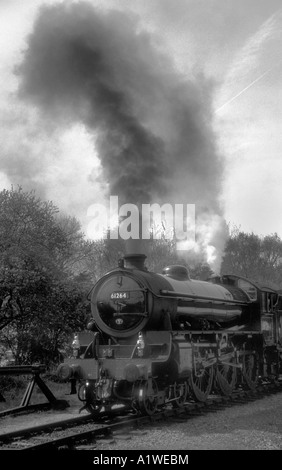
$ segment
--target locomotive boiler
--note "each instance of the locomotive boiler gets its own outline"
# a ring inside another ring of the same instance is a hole
[[[166,267],[161,274],[150,272],[145,267],[145,254],[132,254],[124,257],[116,268],[104,275],[93,288],[90,295],[92,319],[87,325],[88,333],[79,333],[74,344],[74,356],[59,366],[58,375],[62,380],[78,381],[78,394],[86,409],[92,413],[118,406],[128,407],[137,411],[150,414],[168,403],[175,407],[180,407],[189,399],[205,401],[211,392],[230,395],[236,387],[255,388],[259,378],[271,379],[278,376],[281,371],[282,337],[281,329],[282,317],[279,294],[274,290],[234,275],[213,278],[208,281],[191,280],[187,267],[175,265]]]

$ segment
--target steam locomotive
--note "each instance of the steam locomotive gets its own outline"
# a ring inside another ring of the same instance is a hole
[[[92,319],[87,326],[88,330],[75,335],[73,346],[73,357],[60,364],[58,372],[59,379],[78,384],[78,396],[84,403],[83,408],[92,413],[120,406],[151,415],[160,407],[169,403],[174,407],[181,407],[188,399],[205,402],[211,393],[230,396],[235,388],[255,389],[259,380],[277,380],[282,369],[282,303],[280,294],[275,290],[235,275],[216,276],[206,281],[191,280],[187,267],[176,265],[166,267],[161,274],[150,272],[145,267],[145,254],[131,254],[119,261],[119,266],[102,277],[93,288],[90,294]]]

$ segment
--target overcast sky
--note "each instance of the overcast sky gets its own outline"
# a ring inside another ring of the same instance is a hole
[[[282,93],[281,89],[282,69],[282,8],[279,0],[93,0],[88,2],[100,9],[132,10],[137,14],[140,30],[146,30],[151,34],[160,51],[165,51],[179,73],[188,80],[200,74],[208,79],[211,86],[212,112],[210,117],[222,163],[222,183],[219,196],[226,222],[238,226],[245,231],[253,231],[261,236],[276,232],[282,237],[282,154]],[[99,174],[99,155],[93,144],[93,137],[88,128],[78,121],[63,129],[59,128],[51,135],[39,129],[37,111],[17,96],[19,77],[14,70],[23,60],[27,37],[32,33],[35,19],[41,4],[57,4],[53,1],[13,0],[0,0],[0,104],[1,108],[0,127],[0,189],[19,184],[25,189],[35,189],[40,196],[50,199],[62,209],[74,215],[84,223],[89,205],[103,199],[105,184],[102,178],[90,178],[94,167]],[[68,0],[67,4],[76,3]]]

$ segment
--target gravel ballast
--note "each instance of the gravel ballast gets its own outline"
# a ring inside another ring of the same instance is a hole
[[[237,405],[214,412],[210,412],[197,417],[189,418],[183,422],[171,422],[154,425],[138,436],[133,436],[130,440],[116,439],[115,444],[103,444],[102,440],[92,449],[119,450],[243,450],[282,450],[282,392],[253,402]]]

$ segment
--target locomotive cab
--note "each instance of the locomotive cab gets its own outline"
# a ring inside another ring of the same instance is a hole
[[[280,322],[279,304],[282,308],[282,302],[281,302],[279,293],[270,286],[266,286],[254,281],[249,280],[235,275],[226,275],[221,278],[223,283],[238,287],[247,293],[253,306],[251,310],[252,312],[249,322],[253,329],[262,332],[264,341],[268,346],[279,340],[279,330],[278,326]]]

